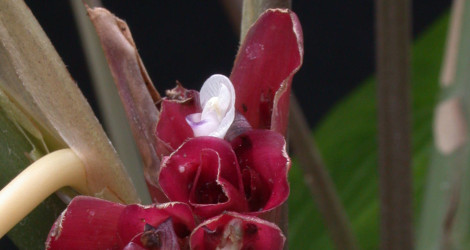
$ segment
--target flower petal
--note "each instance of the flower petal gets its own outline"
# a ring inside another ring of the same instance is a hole
[[[232,141],[232,146],[237,156],[242,173],[245,187],[245,192],[251,212],[256,213],[262,212],[273,209],[286,201],[289,194],[289,186],[287,178],[288,171],[291,163],[286,151],[286,143],[283,136],[276,132],[268,130],[251,130],[239,136]]]
[[[202,114],[194,114],[187,117],[187,121],[193,129],[195,136],[211,136],[220,138],[224,138],[226,133],[233,122],[235,115],[235,90],[230,80],[226,77],[217,73],[206,80],[203,85],[200,92],[200,101],[202,109]]]
[[[242,113],[254,129],[271,129],[285,135],[287,126],[289,99],[292,78],[294,74],[300,67],[303,57],[303,40],[301,27],[296,15],[289,10],[271,9],[263,13],[248,32],[239,50],[230,78],[234,86],[237,95],[236,110]]]
[[[159,179],[159,182],[164,192],[171,200],[189,203],[194,209],[194,213],[204,218],[210,217],[220,213],[225,210],[240,211],[247,211],[247,204],[245,199],[242,180],[236,157],[229,143],[224,140],[214,137],[205,136],[191,139],[186,142],[177,150],[168,157],[163,158]]]
[[[225,109],[229,108],[231,103],[234,103],[236,97],[234,88],[229,78],[223,75],[219,74],[214,74],[206,80],[201,88],[200,94],[200,98],[201,106],[204,107],[211,98],[216,96],[221,97],[221,106]]]
[[[191,249],[283,249],[285,238],[280,229],[274,224],[260,219],[256,217],[244,215],[233,212],[228,212],[205,221],[196,228],[191,235],[190,242]]]
[[[202,119],[202,114],[200,113],[195,113],[187,116],[186,119],[187,123],[189,124],[193,131],[195,137],[204,136],[212,134],[219,126],[220,122],[218,121],[217,116],[214,112],[210,112],[212,113],[206,113],[204,119]]]

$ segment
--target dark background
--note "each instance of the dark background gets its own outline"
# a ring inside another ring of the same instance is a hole
[[[206,78],[215,73],[229,74],[238,48],[238,35],[233,30],[220,1],[211,0],[129,1],[103,0],[103,4],[118,16],[126,21],[130,27],[141,56],[152,79],[161,93],[174,86],[175,80],[180,80],[185,86],[198,89]],[[301,104],[312,128],[330,110],[335,103],[346,95],[366,78],[373,74],[375,53],[374,42],[374,2],[370,0],[331,0],[327,1],[305,0],[293,0],[293,9],[297,14],[303,26],[305,51],[304,65],[294,79],[293,89]],[[25,0],[52,41],[70,71],[99,117],[97,108],[80,42],[69,3],[64,0],[49,1]],[[449,7],[451,0],[414,0],[413,5],[413,37],[417,36]],[[0,243],[0,249],[11,249],[4,238]]]
[[[234,32],[220,1],[210,0],[136,1],[104,0],[103,4],[119,17],[125,20],[129,25],[142,58],[157,88],[161,93],[174,86],[175,80],[179,80],[186,86],[199,89],[206,78],[215,73],[229,74],[238,48],[238,35]],[[331,0],[327,1],[305,0],[293,0],[293,7],[303,26],[305,45],[304,65],[295,77],[293,88],[312,127],[321,119],[336,102],[374,72],[374,2],[370,0]],[[42,1],[26,0],[28,4],[44,28],[75,79],[91,103],[95,108],[95,103],[79,38],[68,1]],[[420,33],[449,7],[451,0],[413,0],[413,31],[414,37]]]

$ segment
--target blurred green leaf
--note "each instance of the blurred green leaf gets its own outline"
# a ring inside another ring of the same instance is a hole
[[[451,25],[449,28],[448,43],[441,81],[441,90],[433,122],[435,141],[429,169],[429,178],[427,182],[417,240],[417,249],[470,249],[470,230],[469,226],[470,216],[470,145],[468,141],[470,127],[468,122],[470,115],[470,72],[468,68],[470,61],[470,5],[467,1],[459,0],[454,2]]]
[[[344,204],[361,249],[378,249],[379,235],[379,229],[378,224],[379,218],[377,174],[377,143],[376,128],[377,122],[375,101],[376,95],[374,80],[372,77],[336,106],[316,129],[314,135],[325,162],[336,185],[341,199]],[[416,220],[421,204],[423,184],[426,177],[427,167],[431,150],[431,124],[438,86],[438,80],[442,58],[448,19],[448,14],[437,21],[415,41],[412,53],[412,121],[414,193],[415,200],[414,207]],[[294,164],[290,174],[291,194],[289,202],[289,249],[329,249],[333,248],[322,220],[317,210],[310,193],[304,183],[300,169]]]

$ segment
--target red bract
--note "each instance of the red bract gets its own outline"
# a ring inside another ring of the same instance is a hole
[[[186,248],[189,234],[195,226],[194,218],[189,207],[185,204],[175,202],[152,206],[130,205],[126,206],[86,196],[80,196],[73,199],[67,208],[57,220],[49,233],[46,243],[46,249],[121,249],[125,247],[139,246],[143,248],[158,245],[165,249],[176,246]]]
[[[285,140],[279,133],[267,130],[253,130],[244,133],[233,140],[230,145],[227,141],[212,137],[199,137],[191,139],[185,143],[177,150],[163,160],[159,179],[160,185],[169,199],[189,203],[194,209],[195,214],[205,218],[217,215],[224,211],[248,212],[256,214],[270,210],[280,205],[287,199],[289,192],[289,187],[286,176],[290,166],[290,160],[285,150]]]
[[[212,217],[226,210],[239,211],[243,212],[248,210],[246,199],[245,201],[242,179],[236,156],[233,151],[230,144],[226,141],[218,138],[205,136],[191,139],[185,143],[168,157],[165,157],[162,162],[159,178],[159,182],[163,190],[170,200],[185,202],[190,204],[194,209],[194,213],[204,218]]]
[[[238,52],[230,78],[236,91],[236,109],[245,116],[254,129],[271,129],[285,135],[287,124],[290,89],[293,76],[301,66],[303,58],[303,40],[301,26],[295,13],[284,9],[270,9],[263,13],[248,32]]]
[[[48,236],[46,249],[186,249],[190,247],[188,240],[191,233],[190,243],[192,249],[282,249],[286,239],[276,225],[252,216],[274,209],[286,201],[289,193],[287,174],[290,167],[290,160],[286,152],[286,144],[283,136],[286,131],[290,89],[293,76],[302,63],[303,51],[302,31],[296,15],[288,10],[275,9],[266,11],[250,29],[241,46],[230,76],[234,89],[227,78],[219,75],[201,91],[202,104],[197,91],[185,89],[179,85],[161,99],[155,91],[137,54],[126,25],[106,11],[105,15],[111,15],[109,22],[101,25],[95,17],[95,22],[104,37],[104,48],[121,92],[128,116],[146,165],[145,176],[153,199],[179,201],[189,204],[174,202],[150,206],[131,205],[126,206],[90,197],[76,197],[55,223]],[[130,43],[134,49],[130,56],[119,50],[112,50],[113,39],[109,39],[108,24],[124,33],[124,48]],[[203,136],[194,138],[193,127],[198,135],[207,135],[197,125],[210,117],[218,127],[215,134],[209,129],[207,134],[226,138]],[[160,158],[162,159],[158,180],[167,197],[163,197],[155,178]],[[201,113],[199,119],[192,120],[193,128],[186,121],[189,114]],[[195,229],[195,221],[191,209],[201,219],[213,218],[204,221]],[[122,58],[132,58],[130,67],[120,63]],[[155,132],[156,140],[149,140],[148,131]],[[237,111],[234,121],[229,129],[234,114],[234,97]],[[228,87],[225,92],[218,88],[219,84]],[[150,119],[146,119],[146,110],[150,112]],[[156,101],[159,112],[154,106]]]
[[[244,192],[243,196],[249,205],[247,212],[257,213],[273,209],[281,204],[287,199],[289,191],[287,176],[290,162],[285,150],[285,142],[282,136],[273,132],[255,130],[241,135],[232,142],[240,166],[229,165],[233,167],[239,167],[243,183],[243,187],[237,187],[238,175],[230,175],[226,178],[220,178],[219,171],[224,176],[222,164],[217,164],[216,158],[223,159],[219,152],[213,153],[213,145],[209,151],[204,149],[206,144],[200,142],[208,139],[191,140],[163,162],[160,174],[160,184],[170,199],[190,203],[195,209],[195,213],[203,217],[213,216],[224,210],[243,212],[245,204],[240,202],[238,193]],[[240,114],[244,115],[253,128],[271,129],[284,135],[286,129],[290,88],[290,84],[294,73],[298,70],[302,62],[303,50],[302,34],[296,14],[287,10],[267,10],[250,29],[239,51],[231,76],[236,92],[236,106]],[[176,126],[167,126],[165,132],[169,137],[183,132],[185,138],[173,137],[173,148],[189,137],[192,132],[187,128],[182,129]],[[182,103],[174,103],[176,112],[170,114],[180,120],[189,113]],[[197,193],[204,187],[208,193],[204,202],[197,200]],[[186,164],[191,164],[190,171],[181,173],[179,169]],[[159,119],[169,120],[170,113],[163,114],[163,110]],[[163,130],[157,129],[157,137],[163,137]],[[223,143],[223,140],[212,140],[212,143]],[[180,157],[191,154],[191,158]],[[178,110],[185,110],[177,115]],[[223,184],[227,181],[232,184]],[[200,179],[200,175],[206,179]]]
[[[180,146],[186,139],[194,137],[193,131],[186,121],[186,116],[194,113],[201,112],[201,108],[199,102],[199,92],[192,90],[187,90],[180,85],[167,92],[167,96],[162,101],[160,105],[160,117],[156,129],[156,137],[158,141],[157,146],[158,144],[157,152],[160,157],[168,155]]]
[[[289,186],[287,178],[291,163],[286,151],[286,143],[282,135],[276,132],[267,130],[253,130],[240,135],[231,142],[234,151],[237,157],[243,178],[244,188],[250,211],[254,213],[268,211],[280,205],[288,198],[289,192]]]
[[[284,9],[271,9],[263,13],[254,25],[249,30],[240,48],[234,64],[230,78],[234,86],[236,94],[236,110],[244,115],[254,129],[271,129],[285,135],[287,124],[290,88],[293,76],[301,66],[303,58],[303,40],[301,26],[295,13]],[[187,124],[177,124],[171,119],[183,120],[187,114],[200,107],[197,105],[198,101],[190,101],[186,98],[187,102],[172,101],[172,111],[167,113],[162,105],[159,124],[156,135],[158,139],[167,143],[174,150],[188,138],[193,136],[193,132]],[[178,93],[185,93],[179,89]],[[160,124],[169,124],[164,127]],[[193,111],[196,113],[201,111]]]
[[[192,233],[190,241],[191,249],[266,249],[283,249],[285,238],[279,228],[274,224],[260,219],[256,217],[248,216],[232,212],[227,213],[208,220],[199,225]]]

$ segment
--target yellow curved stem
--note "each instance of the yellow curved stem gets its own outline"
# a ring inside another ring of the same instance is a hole
[[[88,193],[85,168],[82,162],[71,149],[63,149],[51,153],[39,159],[24,170],[0,191],[0,238],[6,233],[38,205],[50,195],[62,187],[69,186],[84,194]]]

